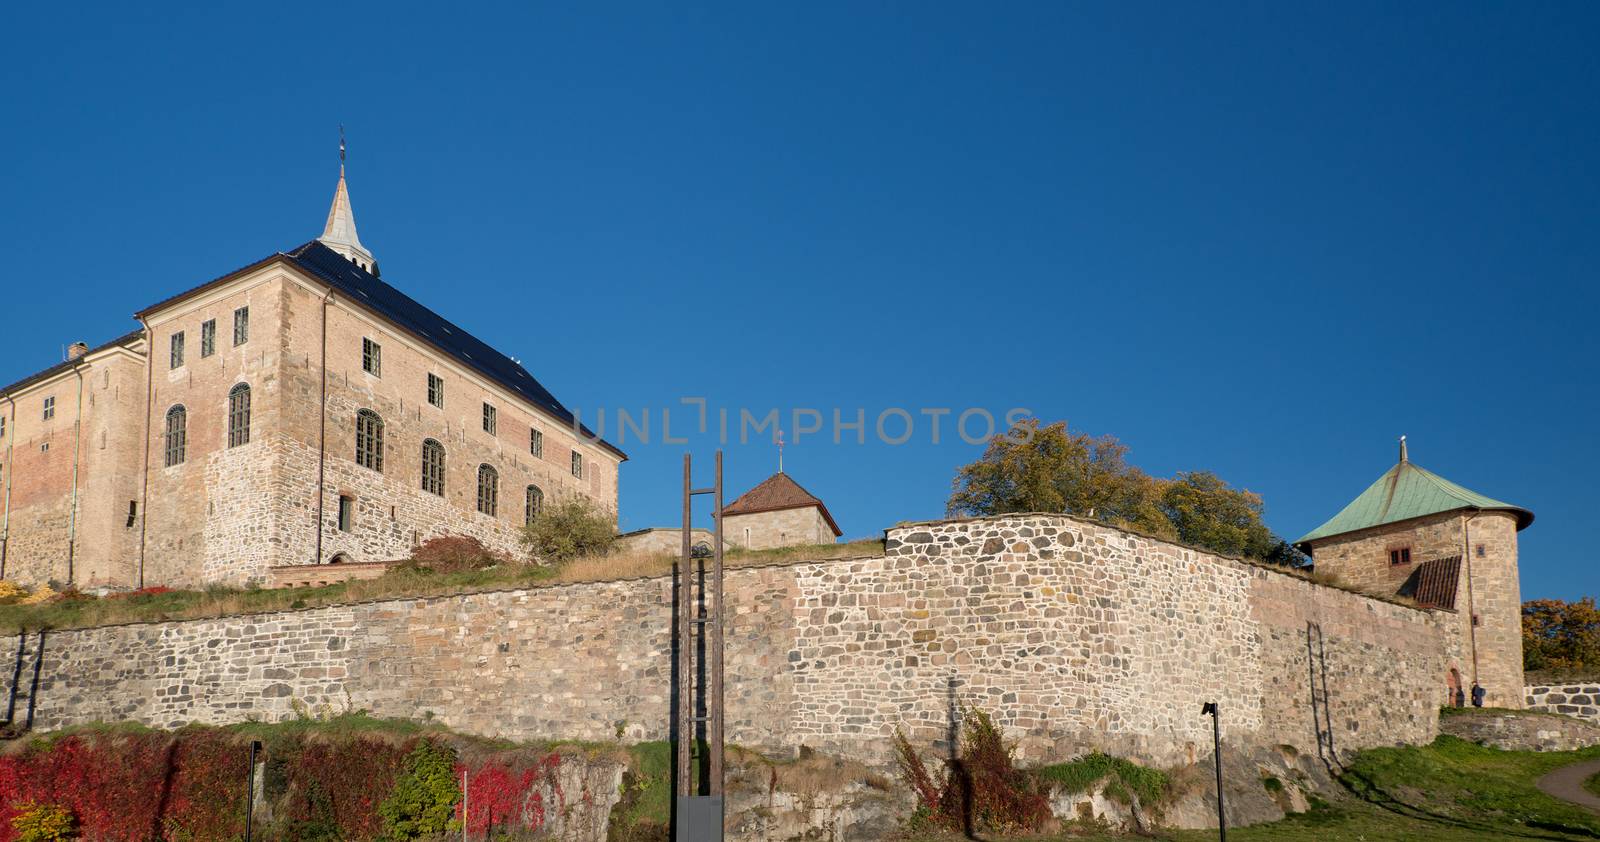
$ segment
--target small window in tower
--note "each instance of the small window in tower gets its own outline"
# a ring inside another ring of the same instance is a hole
[[[130,528],[134,526],[136,522],[138,505],[137,501],[130,500],[128,510],[126,522],[126,527]]]
[[[362,366],[364,371],[375,376],[381,376],[381,346],[369,338],[363,338]]]
[[[237,346],[247,343],[249,335],[249,307],[243,307],[235,310],[233,316],[233,345]]]
[[[1472,614],[1472,625],[1476,627],[1481,625],[1481,616],[1478,614]]]
[[[355,502],[353,497],[342,494],[339,498],[338,511],[338,527],[340,531],[347,532],[353,531],[353,525]]]
[[[6,420],[5,416],[0,416],[0,437],[4,437],[6,428]]]
[[[44,399],[43,404],[43,420],[51,420],[55,414],[55,400],[54,396],[49,396]]]
[[[497,429],[497,408],[488,403],[483,403],[483,417],[482,422],[483,430],[491,434],[495,434]]]
[[[206,320],[201,324],[200,345],[200,354],[202,358],[206,358],[212,355],[215,350],[215,331],[216,325],[215,320]]]
[[[1477,557],[1482,558],[1486,556],[1486,548],[1484,544],[1478,543],[1475,550]]]
[[[184,332],[180,331],[171,336],[170,341],[170,368],[175,369],[184,366],[184,354],[185,336]]]
[[[1390,565],[1400,565],[1409,564],[1411,560],[1411,551],[1409,547],[1400,547],[1389,550]]]

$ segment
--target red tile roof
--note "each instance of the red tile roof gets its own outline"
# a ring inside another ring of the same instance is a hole
[[[1458,555],[1420,563],[1402,588],[1401,593],[1412,597],[1422,607],[1455,609],[1462,557]]]
[[[738,515],[801,508],[814,506],[818,509],[836,537],[843,534],[822,501],[808,492],[786,474],[779,472],[760,483],[724,507],[724,515]]]

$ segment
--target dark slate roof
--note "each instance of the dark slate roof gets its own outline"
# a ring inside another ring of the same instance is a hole
[[[9,394],[38,382],[51,378],[57,374],[71,369],[75,361],[70,360],[61,362],[6,386],[0,389],[0,394]],[[111,341],[90,349],[85,356],[113,347],[127,345],[143,336],[143,329],[138,329]]]
[[[547,411],[570,427],[576,417],[522,366],[317,240],[313,240],[289,251],[274,255],[151,306],[140,312],[141,316],[216,284],[280,258],[434,345],[457,361]],[[579,424],[578,429],[591,440],[625,460],[627,455],[610,443],[597,439],[589,428]]]
[[[1423,562],[1416,568],[1401,589],[1400,594],[1414,598],[1421,607],[1455,609],[1460,575],[1461,555],[1450,557]]]
[[[836,536],[841,536],[842,532],[821,500],[808,492],[786,474],[779,472],[760,483],[723,508],[723,515],[735,515],[800,508],[816,506]]]

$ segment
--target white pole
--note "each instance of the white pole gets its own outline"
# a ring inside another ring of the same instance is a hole
[[[467,771],[464,766],[462,774],[462,841],[467,842],[468,838],[467,823],[468,792],[467,783],[468,785]]]

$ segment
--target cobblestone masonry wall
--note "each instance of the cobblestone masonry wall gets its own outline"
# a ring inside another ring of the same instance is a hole
[[[1226,738],[1261,745],[1291,744],[1315,752],[1309,675],[1325,676],[1339,749],[1432,739],[1445,669],[1441,630],[1433,614],[1320,587],[1282,574],[1060,516],[1010,517],[901,526],[890,531],[884,557],[732,569],[727,577],[729,739],[780,753],[808,746],[880,764],[888,758],[887,738],[898,725],[924,745],[943,738],[952,698],[991,710],[1031,761],[1069,757],[1094,747],[1169,765],[1205,755],[1210,725],[1198,712],[1201,701],[1220,701]],[[671,580],[657,578],[417,600],[400,600],[259,616],[61,632],[50,636],[36,720],[44,728],[94,720],[133,719],[159,726],[290,717],[294,700],[404,717],[432,716],[464,731],[519,738],[662,738],[669,718]],[[1305,623],[1320,623],[1322,644],[1308,652]]]
[[[1569,684],[1565,685],[1534,685],[1525,688],[1525,703],[1528,710],[1563,714],[1600,723],[1600,684]]]

